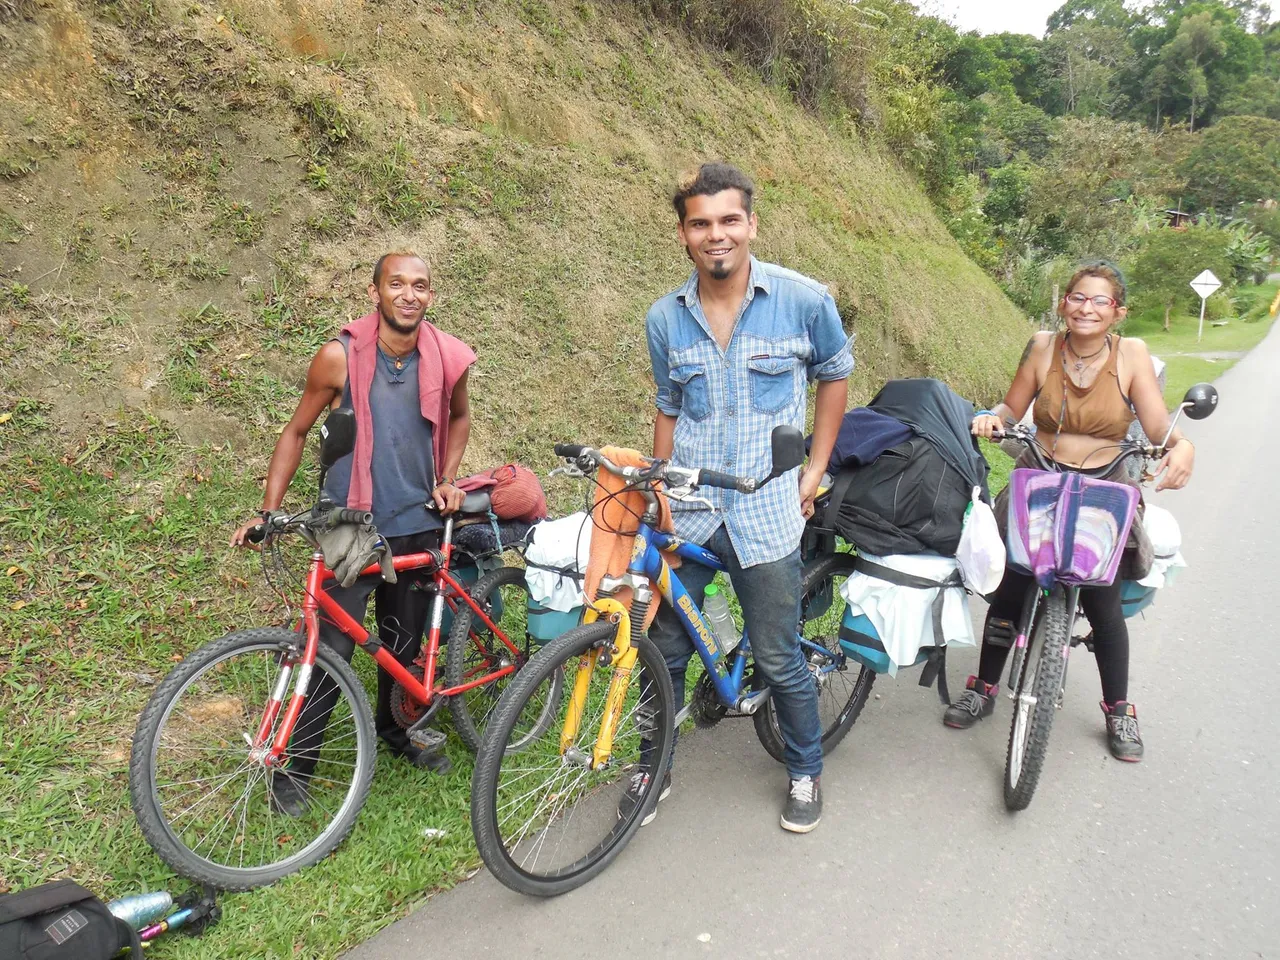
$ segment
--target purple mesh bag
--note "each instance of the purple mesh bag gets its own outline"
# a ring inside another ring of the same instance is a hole
[[[1048,587],[1055,582],[1081,586],[1107,585],[1113,582],[1137,508],[1140,493],[1134,486],[1085,477],[1075,472],[1054,472],[1020,468],[1011,473],[1007,535],[1008,566],[1019,572],[1032,575],[1041,586]]]

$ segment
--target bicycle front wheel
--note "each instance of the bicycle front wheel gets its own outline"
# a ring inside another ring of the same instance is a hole
[[[527,895],[553,896],[581,886],[603,870],[622,851],[654,804],[672,749],[675,709],[669,674],[658,648],[645,636],[633,641],[639,656],[629,678],[618,668],[600,663],[611,653],[616,626],[599,621],[573,629],[550,643],[516,675],[489,723],[473,773],[471,816],[476,843],[487,868],[507,887]],[[556,705],[553,721],[540,737],[527,737],[527,717],[538,714],[550,683],[563,670],[568,692]],[[611,705],[617,719],[611,752],[603,766],[596,763],[597,738]],[[525,743],[521,749],[510,749],[516,739]]]
[[[528,589],[523,568],[503,567],[486,574],[472,589],[470,595],[502,632],[500,637],[481,620],[464,601],[459,600],[448,642],[445,667],[446,687],[451,688],[482,680],[506,667],[516,667],[514,671],[484,682],[449,698],[448,703],[459,739],[473,752],[479,749],[485,729],[505,691],[528,658],[531,643],[528,633]],[[551,724],[562,686],[562,675],[557,672],[548,681],[549,685],[538,703],[538,712],[525,718],[523,738],[509,745],[513,750],[542,735]],[[505,638],[517,648],[514,653],[501,638]]]
[[[375,758],[374,725],[364,690],[352,667],[321,643],[310,679],[308,699],[334,704],[327,715],[303,712],[296,723],[284,766],[267,768],[261,750],[252,749],[274,691],[287,705],[300,675],[301,635],[281,628],[257,628],[230,634],[188,655],[158,686],[139,719],[133,738],[130,768],[131,803],[144,837],[159,856],[180,875],[225,890],[246,890],[270,883],[326,857],[349,834],[370,787]],[[271,720],[268,746],[285,712],[282,707]]]
[[[1064,587],[1056,586],[1038,605],[1034,625],[1028,625],[1029,642],[1021,659],[1021,669],[1014,692],[1014,706],[1005,772],[1004,797],[1007,808],[1014,811],[1025,809],[1033,797],[1046,755],[1051,727],[1056,711],[1068,653],[1070,612]]]
[[[822,752],[826,755],[842,741],[862,711],[876,677],[875,672],[848,657],[839,645],[839,633],[844,607],[840,588],[854,570],[855,555],[847,553],[837,553],[812,559],[803,570],[800,635],[808,644],[802,644],[802,650],[817,687],[819,716],[822,732]],[[757,736],[765,750],[778,762],[784,762],[783,741],[774,704],[771,697],[754,717]]]

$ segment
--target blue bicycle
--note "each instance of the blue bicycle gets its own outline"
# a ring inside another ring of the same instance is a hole
[[[605,579],[582,624],[549,643],[517,674],[491,718],[479,750],[472,782],[471,820],[478,847],[487,868],[506,886],[529,895],[552,896],[574,889],[598,874],[620,853],[658,801],[661,778],[645,774],[667,768],[677,726],[688,716],[705,726],[730,716],[753,717],[761,743],[780,761],[783,741],[769,705],[770,691],[752,676],[749,636],[726,649],[662,554],[662,550],[721,571],[721,560],[703,548],[657,530],[659,486],[672,499],[696,503],[699,486],[721,487],[746,494],[799,465],[804,455],[802,435],[786,425],[773,432],[773,469],[765,479],[741,478],[713,471],[681,469],[659,460],[642,467],[618,466],[589,446],[556,445],[571,474],[586,477],[601,469],[620,478],[646,502],[628,569],[622,577]],[[810,560],[803,569],[801,643],[818,689],[824,753],[840,741],[865,701],[867,690],[850,671],[838,637],[841,604],[833,602],[840,581],[854,570],[851,554],[831,553]],[[687,706],[679,710],[664,658],[644,630],[651,604],[663,601],[675,608],[705,669]],[[540,733],[535,726],[555,696],[552,723]],[[628,605],[615,597],[625,587],[633,592]]]

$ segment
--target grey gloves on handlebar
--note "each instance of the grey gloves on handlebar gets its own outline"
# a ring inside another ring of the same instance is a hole
[[[325,563],[334,573],[340,585],[345,588],[351,586],[365,567],[377,561],[381,567],[382,578],[389,583],[396,583],[397,577],[393,565],[391,551],[372,524],[340,524],[315,536],[324,557]]]

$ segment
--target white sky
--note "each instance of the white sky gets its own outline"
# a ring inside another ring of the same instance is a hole
[[[918,3],[923,12],[939,16],[953,23],[963,31],[976,30],[983,34],[1006,32],[1025,33],[1042,37],[1048,17],[1063,4],[1064,0],[929,0]]]

